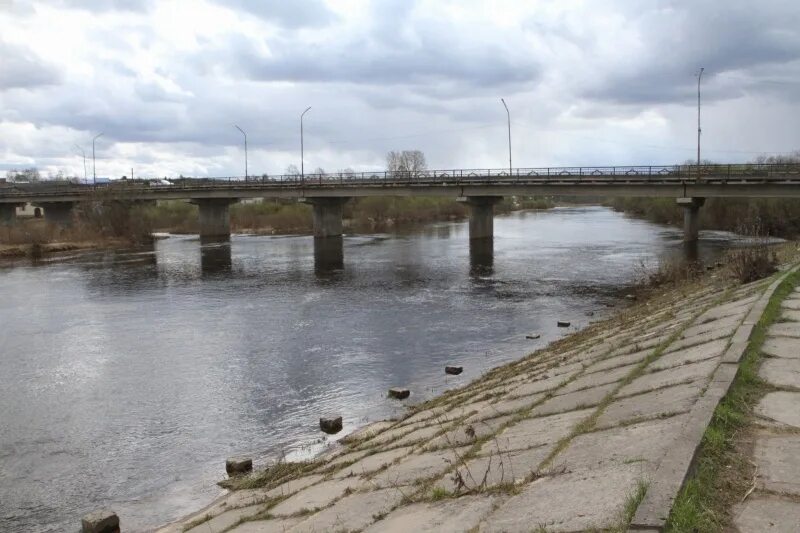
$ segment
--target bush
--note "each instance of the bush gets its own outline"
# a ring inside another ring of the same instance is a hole
[[[746,227],[740,227],[737,233],[752,236],[752,243],[745,247],[729,250],[726,255],[730,270],[736,279],[743,284],[767,277],[777,271],[778,260],[776,251],[770,245],[768,233],[762,229],[759,223]]]

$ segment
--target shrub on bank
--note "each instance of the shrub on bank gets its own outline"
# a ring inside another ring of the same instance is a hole
[[[729,250],[726,255],[728,265],[735,278],[743,284],[766,277],[777,271],[777,266],[779,262],[775,248],[770,244],[769,233],[757,224],[740,227],[737,232],[741,234],[751,236],[752,242],[745,247]]]

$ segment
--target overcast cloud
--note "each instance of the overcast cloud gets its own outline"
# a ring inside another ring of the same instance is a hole
[[[98,143],[97,175],[117,177],[133,172],[146,176],[243,174],[242,138],[233,123],[247,130],[251,173],[280,173],[290,164],[299,164],[299,114],[310,105],[305,124],[306,168],[369,170],[382,167],[388,150],[422,149],[434,168],[503,167],[507,157],[506,116],[499,97],[504,97],[511,108],[514,161],[517,166],[636,164],[668,164],[693,158],[696,139],[696,72],[703,65],[703,154],[719,162],[745,161],[765,152],[789,152],[800,148],[800,5],[794,0],[651,0],[507,0],[306,0],[34,1],[0,0],[0,170],[36,166],[46,173],[83,174],[78,144],[90,155],[92,136],[104,132]]]

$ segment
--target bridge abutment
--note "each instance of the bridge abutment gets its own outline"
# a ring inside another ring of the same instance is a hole
[[[313,206],[313,229],[315,238],[341,237],[343,233],[343,205],[350,199],[346,197],[307,197],[300,200]]]
[[[698,197],[685,197],[677,199],[677,204],[684,208],[684,242],[694,242],[698,240],[699,234],[699,210],[704,204],[706,198]]]
[[[44,217],[47,222],[63,227],[68,227],[72,225],[73,221],[75,202],[43,202],[36,204],[44,210]]]
[[[192,203],[198,204],[200,233],[201,242],[222,242],[230,240],[230,205],[236,202],[236,199],[228,198],[217,198],[213,199],[193,199]]]
[[[467,197],[459,198],[459,201],[466,203],[469,207],[470,212],[469,217],[469,237],[471,241],[479,239],[493,239],[493,225],[494,205],[503,199],[499,196],[472,196]]]

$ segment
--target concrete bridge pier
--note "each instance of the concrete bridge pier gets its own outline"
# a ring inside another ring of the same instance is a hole
[[[0,224],[5,225],[13,225],[16,221],[16,209],[19,204],[8,203],[0,204]]]
[[[677,199],[677,204],[684,208],[684,242],[697,242],[699,234],[699,210],[704,204],[706,198],[698,197],[686,197]]]
[[[199,229],[201,242],[225,242],[230,240],[230,205],[238,200],[231,198],[214,198],[212,199],[195,199],[191,201],[199,207]]]
[[[503,199],[499,196],[472,196],[468,197],[459,198],[459,201],[466,203],[470,208],[469,223],[469,236],[470,240],[493,238],[493,219],[494,205]]]
[[[341,237],[343,233],[343,205],[350,199],[346,197],[307,197],[300,200],[302,202],[311,204],[313,208],[313,229],[315,238]]]
[[[63,227],[68,227],[72,225],[73,221],[75,202],[43,202],[43,203],[36,204],[44,210],[44,217],[47,222]]]

